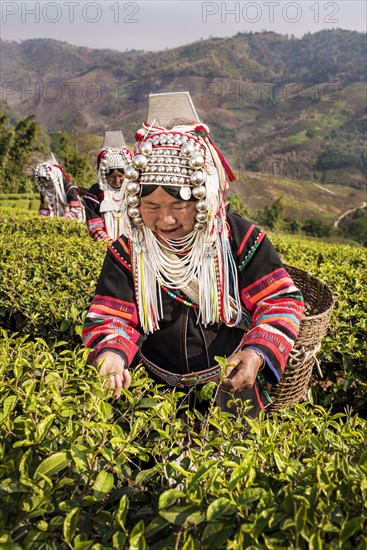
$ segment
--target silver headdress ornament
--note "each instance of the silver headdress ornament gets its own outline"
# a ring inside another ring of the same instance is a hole
[[[115,169],[122,170],[131,162],[131,154],[125,144],[125,140],[122,131],[105,131],[103,146],[97,158],[98,176],[98,185],[103,194],[103,198],[99,209],[104,221],[106,231],[109,237],[115,241],[121,233],[123,223],[122,220],[122,207],[123,209],[122,197],[123,193],[122,188],[115,188],[108,183],[107,178],[107,173]]]
[[[69,207],[67,198],[63,183],[63,176],[67,177],[60,166],[59,166],[53,153],[51,153],[51,159],[37,165],[34,173],[34,177],[37,188],[41,194],[45,196],[50,207],[51,217],[55,216],[62,216],[67,211]],[[41,183],[40,178],[44,178],[50,182],[50,185],[45,185]]]
[[[131,152],[127,149],[122,131],[106,131],[105,133],[103,145],[97,159],[98,175],[98,180],[99,186],[102,191],[106,191],[108,185],[106,177],[106,172],[115,169],[124,169],[131,161]]]
[[[141,186],[145,184],[165,186],[179,186],[182,200],[189,200],[193,195],[197,200],[196,231],[204,231],[209,217],[214,225],[219,217],[225,215],[223,194],[228,186],[228,179],[234,181],[233,174],[221,154],[209,138],[210,132],[208,126],[200,122],[188,92],[179,92],[175,93],[151,94],[149,98],[147,121],[136,134],[137,142],[131,164],[125,168],[125,191],[128,208],[127,213],[134,226],[141,226],[142,222],[139,211]],[[157,125],[157,121],[166,123],[166,127]]]
[[[159,328],[158,321],[160,317],[159,304],[156,288],[157,282],[172,289],[180,289],[189,295],[189,287],[193,285],[198,289],[199,318],[204,324],[222,322],[234,324],[231,304],[234,300],[229,295],[229,277],[236,277],[230,283],[237,293],[237,281],[229,246],[224,196],[229,180],[234,181],[233,173],[222,155],[211,141],[209,127],[200,122],[188,92],[150,94],[149,99],[147,120],[136,134],[137,142],[131,164],[125,168],[124,201],[126,211],[123,233],[131,239],[133,253],[132,262],[136,288],[140,294],[137,298],[140,320],[146,333]],[[144,224],[140,212],[141,194],[143,185],[173,186],[178,187],[181,200],[195,199],[196,213],[193,231],[187,239],[187,253],[185,263],[167,250]],[[236,294],[234,301],[239,307],[239,300]]]
[[[40,183],[38,179],[43,178],[53,182],[55,178],[59,178],[59,174],[61,174],[60,170],[55,169],[58,165],[53,153],[51,153],[51,159],[43,162],[37,165],[34,172],[34,176],[36,184],[39,188]]]
[[[150,94],[148,100],[147,124],[156,124],[156,125],[167,129],[182,125],[189,124],[200,121],[190,96],[189,92],[177,92],[175,93],[166,93]]]

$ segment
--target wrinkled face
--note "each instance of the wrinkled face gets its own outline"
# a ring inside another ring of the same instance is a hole
[[[168,194],[162,187],[158,187],[154,192],[147,196],[141,198],[140,212],[144,223],[148,228],[157,234],[165,238],[172,239],[176,239],[181,238],[189,234],[193,229],[196,211],[195,202],[180,200]]]
[[[109,185],[115,189],[120,189],[124,180],[124,170],[122,169],[114,169],[107,172],[106,171],[106,176],[107,182]]]

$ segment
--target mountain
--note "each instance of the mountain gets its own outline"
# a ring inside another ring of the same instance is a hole
[[[102,50],[73,46],[67,43],[48,39],[27,40],[20,43],[1,41],[3,98],[10,109],[20,116],[35,114],[38,121],[50,132],[61,130],[101,134],[106,129],[122,129],[129,143],[134,142],[134,134],[146,115],[147,94],[151,92],[189,90],[199,114],[210,126],[213,139],[228,157],[238,173],[264,172],[272,176],[347,185],[360,189],[364,188],[366,175],[365,139],[366,123],[366,42],[364,33],[334,29],[306,35],[299,39],[270,32],[254,33],[240,33],[230,38],[215,38],[160,52]]]

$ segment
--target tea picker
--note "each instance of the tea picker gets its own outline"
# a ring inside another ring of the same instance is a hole
[[[131,154],[126,147],[124,137],[122,131],[106,131],[102,148],[98,156],[97,163],[97,174],[98,182],[92,185],[84,197],[86,208],[86,216],[87,226],[91,237],[95,240],[101,240],[107,242],[111,242],[115,240],[120,236],[122,229],[123,206],[122,187],[124,180],[124,173],[125,167],[131,162]]]
[[[51,152],[51,158],[47,161],[41,163],[35,168],[34,177],[37,188],[40,194],[40,200],[39,215],[43,217],[62,217],[69,220],[75,220],[79,222],[83,220],[83,214],[84,210],[79,196],[78,187],[72,183],[69,177],[57,162],[53,154]]]
[[[224,410],[233,397],[250,401],[253,407],[249,414],[255,416],[270,403],[266,384],[275,385],[280,382],[290,353],[296,342],[304,309],[302,294],[282,263],[264,231],[230,211],[225,199],[225,193],[234,176],[227,162],[212,140],[208,126],[200,122],[188,92],[173,94],[150,94],[147,119],[136,135],[137,141],[131,163],[126,166],[122,195],[125,212],[121,236],[109,246],[96,291],[83,331],[85,345],[93,349],[90,359],[109,380],[109,386],[117,398],[131,383],[130,369],[142,362],[153,379],[167,387],[176,387],[189,395],[188,406],[206,412],[208,402],[199,402],[192,388],[199,388],[210,380],[218,381],[222,370],[214,357],[227,357],[230,365],[218,391],[218,402]]]

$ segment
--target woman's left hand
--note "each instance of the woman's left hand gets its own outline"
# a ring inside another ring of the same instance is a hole
[[[255,383],[258,372],[262,365],[263,361],[261,357],[251,349],[245,349],[232,355],[228,360],[227,377],[223,379],[221,387],[224,391],[228,391],[234,393],[242,390],[245,388],[251,388]]]

